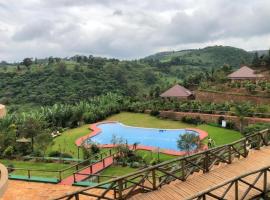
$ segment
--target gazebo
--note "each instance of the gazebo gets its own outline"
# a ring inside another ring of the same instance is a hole
[[[232,82],[237,81],[243,81],[245,80],[256,81],[263,78],[263,75],[261,74],[257,74],[256,71],[246,66],[244,66],[234,72],[228,75],[228,80],[229,78]]]
[[[177,84],[175,85],[160,95],[160,97],[165,98],[170,98],[183,99],[185,100],[190,99],[194,99],[195,97],[193,93],[194,92],[192,92],[184,87]]]

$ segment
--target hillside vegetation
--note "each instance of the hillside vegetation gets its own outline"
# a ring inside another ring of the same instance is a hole
[[[159,53],[149,56],[144,59],[148,60],[152,59],[154,60],[158,60],[161,62],[169,62],[173,63],[190,65],[195,66],[214,67],[218,67],[227,64],[233,67],[237,67],[243,64],[250,64],[252,60],[254,53],[248,52],[244,50],[237,48],[226,46],[211,46],[213,47],[208,47],[201,49],[195,49],[178,51],[164,52]]]

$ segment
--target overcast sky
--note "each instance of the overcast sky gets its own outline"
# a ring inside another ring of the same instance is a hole
[[[200,48],[210,45],[227,45],[239,47],[248,50],[268,49],[270,45],[270,0],[264,0],[150,0],[25,0],[0,0],[0,60],[19,61],[25,57],[71,56],[77,54],[89,54],[127,59],[140,58],[159,51],[178,50],[189,48]]]

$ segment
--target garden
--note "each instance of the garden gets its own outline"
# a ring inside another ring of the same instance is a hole
[[[0,120],[0,148],[1,152],[0,161],[9,167],[11,173],[17,175],[23,175],[27,176],[29,172],[23,169],[31,169],[34,176],[38,176],[45,175],[49,177],[59,177],[58,172],[64,169],[66,169],[61,178],[69,177],[75,171],[89,165],[90,163],[98,160],[102,160],[101,155],[106,153],[108,149],[99,148],[98,145],[91,145],[89,149],[79,148],[74,144],[77,139],[90,133],[89,124],[104,120],[121,122],[125,125],[148,128],[171,129],[196,128],[206,131],[211,139],[215,142],[213,146],[218,146],[232,142],[239,139],[243,136],[238,130],[234,130],[233,124],[228,128],[221,128],[219,123],[207,124],[197,118],[195,119],[186,117],[179,121],[159,118],[159,114],[158,110],[164,110],[201,109],[201,112],[225,110],[230,111],[234,110],[234,114],[238,116],[242,119],[246,116],[250,115],[256,106],[226,103],[222,104],[210,104],[193,101],[185,102],[154,100],[141,101],[127,98],[120,95],[108,93],[108,94],[94,98],[88,101],[80,102],[73,105],[57,104],[50,107],[44,107],[24,113],[13,113]],[[111,176],[118,176],[152,165],[174,158],[176,156],[164,154],[158,151],[149,151],[136,149],[130,150],[126,146],[125,138],[118,138],[116,148],[112,149],[112,152],[120,152],[121,156],[117,158],[115,163],[99,173],[105,179]],[[242,130],[244,134],[263,129],[266,125],[262,124],[255,127],[246,127]],[[42,172],[42,170],[55,171],[48,174]],[[152,110],[150,114],[144,114],[144,110]],[[204,140],[201,145],[205,145],[209,142]],[[53,139],[52,134],[58,133]],[[82,160],[88,160],[86,163]]]

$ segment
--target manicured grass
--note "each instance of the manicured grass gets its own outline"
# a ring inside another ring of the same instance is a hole
[[[118,121],[127,125],[134,126],[152,128],[176,129],[181,128],[194,127],[194,125],[192,125],[180,122],[167,119],[160,119],[156,117],[147,114],[139,113],[135,113],[123,112],[118,114],[117,114],[107,118],[107,120],[114,121]]]
[[[212,125],[203,124],[196,127],[198,128],[207,132],[208,132],[208,134],[215,142],[216,146],[218,146],[226,144],[231,143],[242,138],[243,137],[240,132],[228,129],[218,127],[210,126]],[[205,141],[206,143],[206,140]]]
[[[139,169],[128,167],[129,166],[124,167],[118,166],[111,166],[107,168],[101,172],[101,175],[112,176],[118,177],[127,174],[137,171]],[[103,177],[99,180],[104,181],[109,179],[111,178]]]
[[[228,129],[213,126],[205,124],[204,124],[197,126],[189,124],[184,123],[179,121],[175,121],[167,119],[162,119],[148,115],[149,114],[137,113],[133,113],[123,112],[121,113],[110,117],[106,120],[117,121],[118,121],[127,125],[134,126],[147,127],[151,128],[178,129],[192,127],[198,128],[207,132],[210,137],[214,140],[217,146],[225,144],[230,143],[241,138],[242,136],[240,132]]]
[[[6,166],[7,167],[12,164],[14,168],[18,168],[31,169],[39,170],[54,171],[61,170],[70,166],[69,164],[55,163],[34,162],[26,161],[21,161],[11,160],[1,159],[0,162]],[[58,178],[58,173],[56,172],[47,172],[35,171],[31,171],[30,175],[32,176],[43,177]],[[27,176],[28,176],[28,171],[26,170],[16,170],[11,173],[13,174]]]
[[[55,138],[53,144],[48,148],[47,153],[51,152],[52,151],[58,151],[67,153],[71,154],[74,158],[77,158],[78,156],[78,149],[76,145],[75,144],[76,139],[80,138],[81,137],[90,133],[89,126],[90,125],[84,125],[78,128],[70,129],[62,133],[62,135]],[[80,150],[80,158],[82,158],[82,153]]]
[[[141,156],[147,163],[151,163],[151,161],[155,159],[157,162],[158,158],[160,162],[161,162],[172,159],[178,157],[176,156],[165,154],[160,153],[158,156],[158,153],[153,152],[149,151],[142,150],[138,150],[137,149],[136,154]]]

